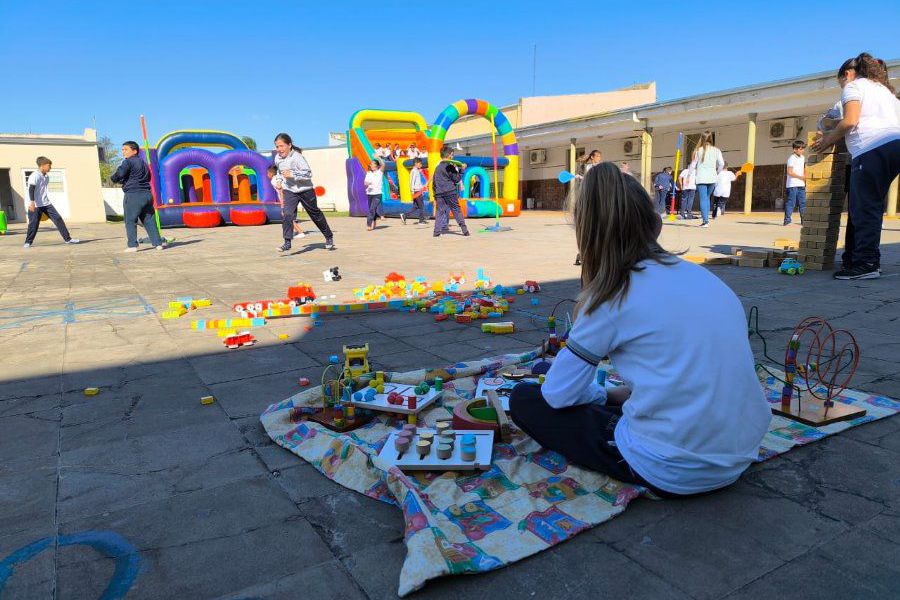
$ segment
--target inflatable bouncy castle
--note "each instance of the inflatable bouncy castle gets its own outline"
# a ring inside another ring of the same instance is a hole
[[[461,116],[478,115],[493,123],[493,155],[485,157],[456,155],[453,160],[466,164],[460,206],[466,217],[515,217],[521,213],[521,201],[519,197],[519,155],[514,131],[507,117],[493,105],[481,99],[465,99],[452,103],[439,114],[433,125],[429,126],[421,115],[415,112],[366,109],[358,111],[351,116],[347,138],[348,157],[346,164],[350,210],[351,216],[365,216],[369,210],[363,179],[375,155],[375,144],[383,146],[397,144],[405,151],[413,142],[418,148],[427,150],[427,157],[421,158],[424,170],[440,161],[440,153],[448,130]],[[382,210],[387,215],[405,212],[412,207],[412,194],[410,188],[410,171],[415,160],[406,156],[395,161],[385,160],[385,176],[390,183],[383,186]],[[433,215],[433,202],[426,196],[426,213]],[[472,194],[473,181],[477,181],[478,195]]]
[[[149,150],[156,206],[161,227],[214,227],[224,223],[239,225],[257,225],[281,221],[281,211],[276,192],[270,182],[266,172],[271,160],[263,155],[249,149],[240,138],[230,133],[218,131],[184,130],[166,134]],[[210,151],[207,147],[226,149],[217,153]]]

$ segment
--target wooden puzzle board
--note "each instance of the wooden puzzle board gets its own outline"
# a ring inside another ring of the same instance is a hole
[[[399,432],[392,432],[388,437],[382,449],[376,459],[376,465],[384,470],[396,466],[403,470],[425,470],[440,471],[463,470],[489,470],[491,465],[494,436],[494,431],[455,430],[456,435],[451,456],[447,459],[440,459],[437,455],[437,441],[431,445],[430,453],[422,458],[416,451],[416,444],[419,440],[419,432],[430,431],[436,434],[434,429],[419,428],[413,436],[410,448],[401,455],[395,448],[395,440]],[[475,435],[476,449],[476,455],[474,460],[470,461],[463,460],[461,456],[462,435]]]
[[[411,385],[390,383],[384,383],[384,393],[380,394],[376,394],[374,400],[370,402],[351,400],[350,404],[357,407],[371,410],[389,412],[408,415],[409,414],[416,414],[429,406],[443,396],[443,391],[437,391],[430,387],[428,394],[418,396],[415,392],[415,386]],[[396,405],[388,403],[387,397],[390,392],[396,392],[404,396],[404,402],[406,396],[415,395],[417,399],[416,403],[417,405],[415,410],[411,410],[405,405]],[[364,394],[366,390],[362,390]]]

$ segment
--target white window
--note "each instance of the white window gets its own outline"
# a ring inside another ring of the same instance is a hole
[[[51,202],[56,209],[64,219],[70,217],[70,209],[67,191],[67,183],[65,173],[65,169],[51,169],[48,174],[49,175],[48,194]],[[24,169],[22,173],[23,177],[23,188],[25,191],[25,197],[26,207],[29,200],[28,191],[28,178],[37,169]]]

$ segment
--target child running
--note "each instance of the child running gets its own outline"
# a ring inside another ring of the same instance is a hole
[[[365,175],[364,182],[368,203],[367,226],[368,231],[374,230],[379,214],[379,209],[382,202],[384,177],[383,164],[379,159],[374,159],[370,162],[369,169]]]
[[[280,205],[283,206],[283,178],[278,173],[275,165],[270,165],[267,170],[268,176],[273,187],[276,191]],[[299,217],[293,220],[294,235],[293,233],[293,238],[301,238],[306,236],[305,232],[301,229]]]
[[[29,198],[28,211],[29,215],[26,239],[23,247],[28,249],[32,246],[39,227],[42,215],[46,214],[56,227],[66,244],[78,244],[80,240],[71,237],[64,221],[50,201],[48,190],[49,184],[49,172],[52,166],[51,159],[41,156],[36,159],[38,170],[31,173],[27,181]]]
[[[653,203],[638,181],[607,162],[594,167],[584,179],[573,209],[576,238],[582,257],[582,291],[566,347],[558,353],[543,385],[519,384],[510,397],[511,416],[518,426],[544,447],[559,453],[575,464],[604,473],[622,482],[641,485],[662,497],[697,494],[729,486],[758,456],[759,446],[772,417],[754,366],[743,308],[735,294],[709,270],[667,253],[656,240],[662,225]],[[596,382],[597,364],[607,355],[628,385],[607,390]],[[706,306],[702,320],[687,320],[677,311],[660,311],[658,305],[661,292],[676,306]]]
[[[426,180],[422,168],[422,159],[417,157],[414,161],[414,165],[410,172],[410,189],[414,206],[406,213],[401,213],[401,219],[405,225],[407,216],[414,214],[418,214],[418,219],[417,224],[422,224],[426,223],[423,195],[427,190]]]
[[[312,221],[325,237],[325,249],[334,250],[333,234],[324,215],[317,205],[317,201],[312,181],[312,172],[300,149],[292,144],[292,138],[286,133],[279,133],[275,139],[275,164],[282,179],[282,192],[284,200],[282,206],[282,225],[283,243],[277,250],[282,253],[290,250],[294,230],[293,223],[297,215],[298,206],[302,205]]]
[[[715,186],[713,190],[712,219],[716,219],[717,215],[724,215],[726,203],[730,196],[732,183],[744,173],[739,170],[735,171],[729,170],[726,162],[722,171],[717,174]]]

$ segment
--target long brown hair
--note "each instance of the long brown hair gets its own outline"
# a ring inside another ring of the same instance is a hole
[[[695,153],[700,153],[702,149],[702,153],[700,156],[700,163],[705,159],[705,155],[708,147],[713,144],[713,135],[711,131],[705,130],[701,135],[697,144],[695,148]]]
[[[662,248],[657,241],[661,226],[661,221],[649,196],[635,177],[625,174],[613,163],[601,162],[593,167],[585,177],[571,207],[576,233],[576,239],[582,262],[582,290],[579,303],[585,305],[585,314],[589,314],[607,301],[622,301],[628,293],[631,272],[642,269],[637,263],[649,259],[665,264],[673,264],[674,256]]]
[[[868,53],[863,52],[855,58],[857,76],[865,78],[884,86],[893,93],[896,92],[890,83],[886,63],[882,60],[874,57]]]

